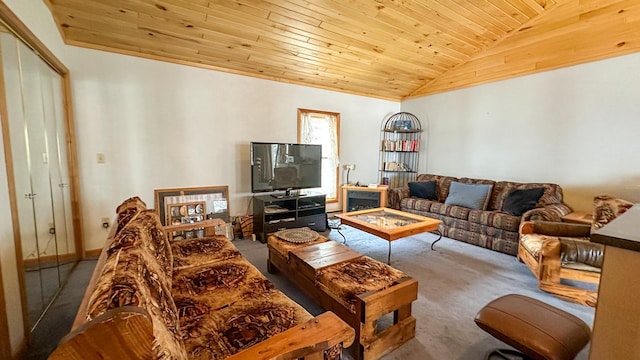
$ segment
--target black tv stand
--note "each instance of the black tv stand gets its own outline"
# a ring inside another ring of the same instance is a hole
[[[254,209],[253,213],[254,233],[261,242],[266,242],[268,234],[284,229],[303,227],[307,227],[316,231],[326,231],[327,226],[326,207],[326,195],[322,194],[309,194],[305,195],[301,194],[294,195],[280,194],[263,195],[254,197]]]
[[[286,189],[284,194],[280,193],[277,193],[271,194],[271,196],[277,199],[282,199],[293,198],[298,196],[298,194],[292,194],[295,190],[291,189],[293,188],[290,188]]]

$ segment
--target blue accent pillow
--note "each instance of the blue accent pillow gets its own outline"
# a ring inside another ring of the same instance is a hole
[[[478,210],[485,210],[488,202],[489,195],[493,185],[489,184],[468,184],[452,181],[450,187],[448,196],[445,201],[445,204],[465,207]]]
[[[410,182],[408,183],[410,195],[412,197],[417,197],[426,199],[431,200],[437,200],[437,187],[435,181],[420,181],[418,182]]]
[[[524,213],[534,208],[544,192],[544,188],[533,188],[529,189],[515,189],[510,191],[504,201],[502,208],[502,210],[515,216],[520,216]]]

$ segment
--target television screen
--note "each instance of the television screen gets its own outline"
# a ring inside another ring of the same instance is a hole
[[[321,145],[285,143],[274,143],[252,142],[251,147],[252,192],[268,192],[281,190],[315,188],[321,187],[321,163],[322,149]]]

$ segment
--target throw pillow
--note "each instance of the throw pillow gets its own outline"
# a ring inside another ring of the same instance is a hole
[[[437,187],[435,181],[420,181],[418,182],[410,182],[408,183],[410,195],[412,197],[417,197],[426,199],[431,200],[437,200]]]
[[[510,191],[504,201],[502,208],[503,211],[516,216],[520,216],[524,213],[534,208],[544,192],[544,188],[532,188],[528,189],[515,189]]]
[[[487,205],[487,201],[493,185],[487,184],[468,184],[452,181],[449,190],[449,194],[445,201],[445,204],[461,206],[478,210],[485,210]]]

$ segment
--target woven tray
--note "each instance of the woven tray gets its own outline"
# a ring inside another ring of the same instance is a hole
[[[281,230],[273,234],[277,237],[283,240],[293,243],[303,243],[315,241],[320,235],[316,232],[307,228],[298,228],[294,229],[289,229]]]

